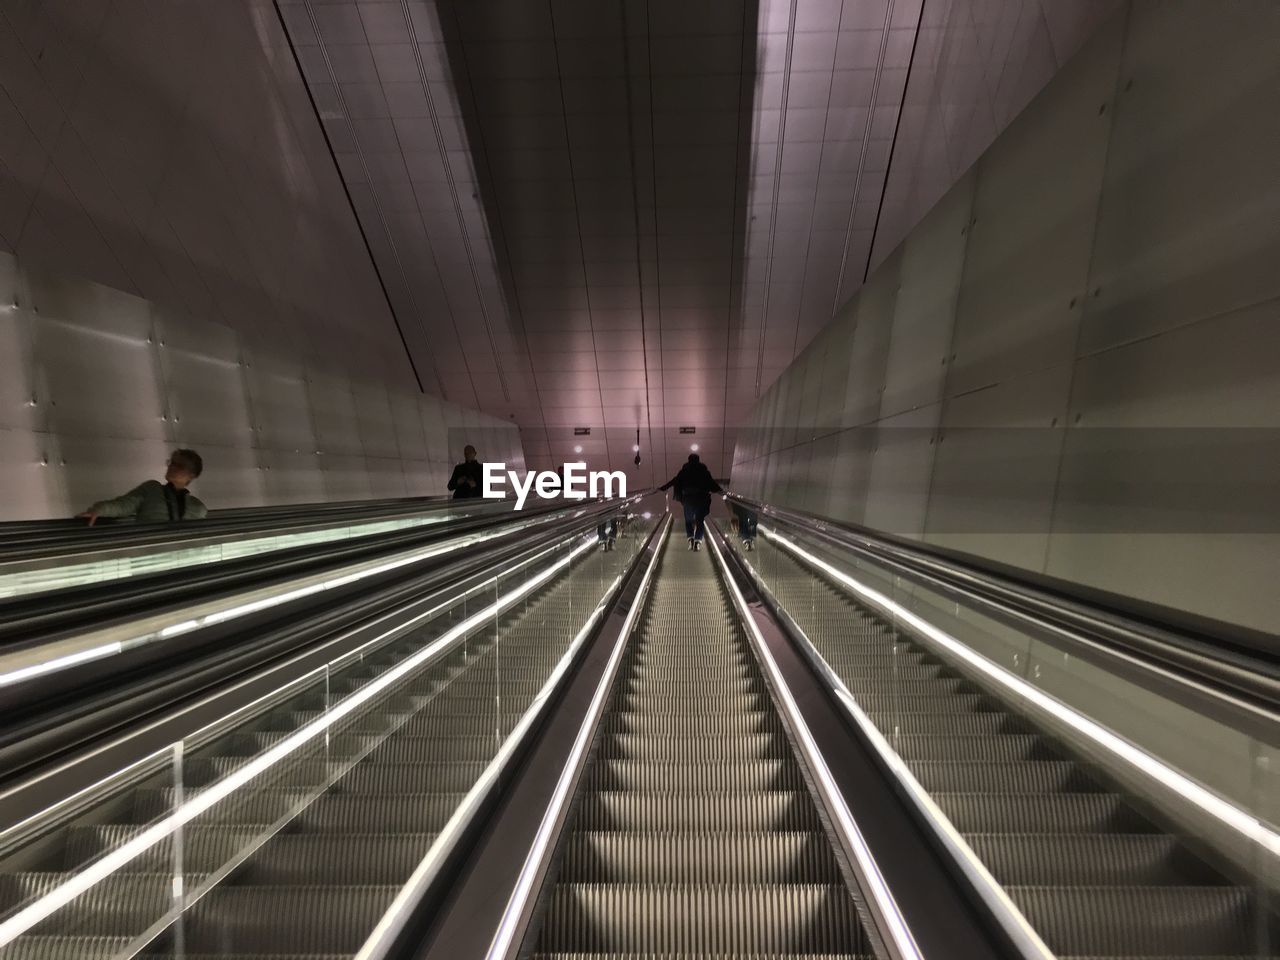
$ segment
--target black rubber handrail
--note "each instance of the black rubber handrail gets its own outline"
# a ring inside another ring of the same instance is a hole
[[[1071,653],[1107,663],[1109,667],[1166,695],[1176,690],[1180,699],[1192,698],[1197,708],[1272,739],[1280,713],[1280,638],[1039,575],[1020,571],[974,557],[902,540],[872,530],[793,509],[778,507],[735,494],[728,497],[773,520],[868,558],[894,572],[966,602],[976,602],[1004,622],[1041,627],[1036,635]]]
[[[515,522],[537,519],[574,507],[562,502],[545,502],[520,512],[508,511],[383,532],[364,537],[311,544],[205,564],[25,595],[0,603],[0,650],[46,642],[89,627],[98,628],[250,588],[256,588],[385,555],[412,545],[423,545]]]
[[[213,511],[204,521],[185,523],[152,523],[108,522],[89,527],[81,520],[43,521],[22,521],[0,524],[0,563],[20,563],[78,554],[159,544],[179,546],[189,541],[245,533],[269,534],[284,529],[309,529],[436,512],[459,506],[457,501],[433,498],[415,498],[333,505],[298,505],[270,508],[253,508],[240,511]]]

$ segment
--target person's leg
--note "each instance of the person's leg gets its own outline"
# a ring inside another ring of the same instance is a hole
[[[704,539],[705,533],[705,520],[709,513],[710,508],[708,504],[705,506],[699,506],[697,513],[696,531],[695,536],[696,541],[700,542]]]
[[[687,538],[691,540],[695,539],[695,530],[698,518],[697,507],[689,503],[683,504],[686,533]]]

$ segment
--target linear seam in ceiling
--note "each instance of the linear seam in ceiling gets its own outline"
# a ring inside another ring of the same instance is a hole
[[[489,182],[496,187],[491,209],[493,218],[497,221],[498,239],[491,237],[496,265],[501,283],[504,255],[510,286],[512,302],[507,305],[508,319],[517,319],[526,356],[529,360],[530,378],[542,424],[543,439],[549,454],[551,442],[550,434],[545,421],[543,402],[536,376],[532,369],[532,354],[529,347],[529,338],[519,291],[512,266],[512,255],[502,215],[502,207],[497,191],[478,100],[475,96],[475,85],[462,28],[455,3],[449,3],[463,75],[475,108],[475,131],[479,142],[472,146],[479,150]],[[484,185],[477,179],[477,191],[481,191]],[[500,255],[497,245],[500,240],[502,250]],[[463,91],[458,89],[460,104]]]
[[[882,216],[895,154],[913,68],[927,0],[921,0],[921,5],[914,34],[905,78],[903,84],[895,126],[888,156],[886,160],[886,169],[880,192],[880,198],[869,244],[862,282],[865,284],[870,274],[877,236]]]
[[[560,98],[562,124],[564,132],[571,190],[574,206],[574,213],[579,249],[579,260],[582,267],[588,319],[588,326],[591,339],[600,409],[602,419],[605,407],[603,385],[598,361],[599,353],[595,333],[595,320],[591,302],[591,295],[585,256],[585,245],[582,234],[582,220],[578,194],[578,182],[574,168],[572,139],[569,127],[567,102],[564,91],[564,74],[560,64],[559,41],[556,32],[554,0],[546,0],[551,29],[552,51],[556,66],[557,86]],[[612,468],[609,449],[606,441],[605,454],[608,467]]]
[[[628,151],[633,205],[633,221],[635,229],[636,272],[640,295],[640,320],[642,355],[645,390],[645,417],[650,457],[656,457],[653,439],[651,390],[649,374],[642,250],[638,172],[634,131],[635,115],[632,92],[632,70],[630,52],[630,36],[627,25],[627,9],[625,4],[619,4],[627,114]],[[646,33],[645,38],[648,73],[650,128],[651,132],[650,149],[651,165],[655,178],[654,222],[655,226],[655,289],[661,290],[656,278],[660,275],[660,257],[657,247],[656,175],[654,152],[656,148],[652,140],[653,112],[654,108],[652,76],[651,35],[647,28],[648,11],[646,6]],[[609,429],[606,421],[606,436]]]
[[[511,397],[493,333],[488,309],[486,305],[470,235],[457,193],[457,185],[442,134],[438,113],[427,76],[408,1],[401,0],[401,8],[413,55],[415,68],[426,102],[431,126],[444,161],[443,165],[452,203],[462,238],[470,274],[479,304],[486,337],[493,355],[500,387],[505,401],[510,401]],[[464,362],[479,409],[481,395],[471,371],[466,349],[461,349]],[[450,308],[451,319],[461,348],[462,342],[458,329],[456,313]],[[396,137],[403,157],[404,151],[397,130]],[[432,248],[434,260],[434,247],[428,234],[428,245]],[[445,279],[441,273],[442,288]],[[477,182],[477,199],[480,186]],[[448,293],[445,287],[445,296],[448,301]]]
[[[421,393],[426,392],[402,326],[348,185],[340,167],[329,134],[305,73],[299,55],[278,0],[273,0],[273,5],[293,58],[295,66],[315,116],[338,178],[349,204],[359,232],[416,381]],[[405,276],[404,269],[375,193],[371,190],[377,212],[390,248],[416,313],[417,309],[416,300]],[[320,41],[319,48],[327,70],[334,83],[335,93],[345,116],[349,113],[325,45]],[[319,43],[320,33],[310,0],[304,0],[303,7]],[[432,361],[431,369],[442,398],[448,398],[438,371]],[[363,152],[357,139],[356,144],[357,155],[367,179],[370,173]]]

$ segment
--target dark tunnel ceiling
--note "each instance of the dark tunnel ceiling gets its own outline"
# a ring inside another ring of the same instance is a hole
[[[718,475],[729,471],[735,431],[753,402],[862,281],[920,10],[920,0],[748,0],[613,2],[606,0],[396,0],[368,3],[280,0],[279,7],[425,389],[520,423],[529,466],[546,467],[580,454],[592,464],[629,469],[638,427],[646,462],[633,483],[668,476],[695,442]]]

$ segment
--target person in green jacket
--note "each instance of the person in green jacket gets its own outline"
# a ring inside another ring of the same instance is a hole
[[[179,449],[174,451],[168,462],[164,483],[154,480],[147,481],[120,497],[95,503],[86,511],[78,515],[92,525],[100,518],[126,519],[141,522],[167,522],[202,519],[207,516],[207,507],[188,490],[189,485],[201,474],[203,467],[202,457],[192,449]]]

